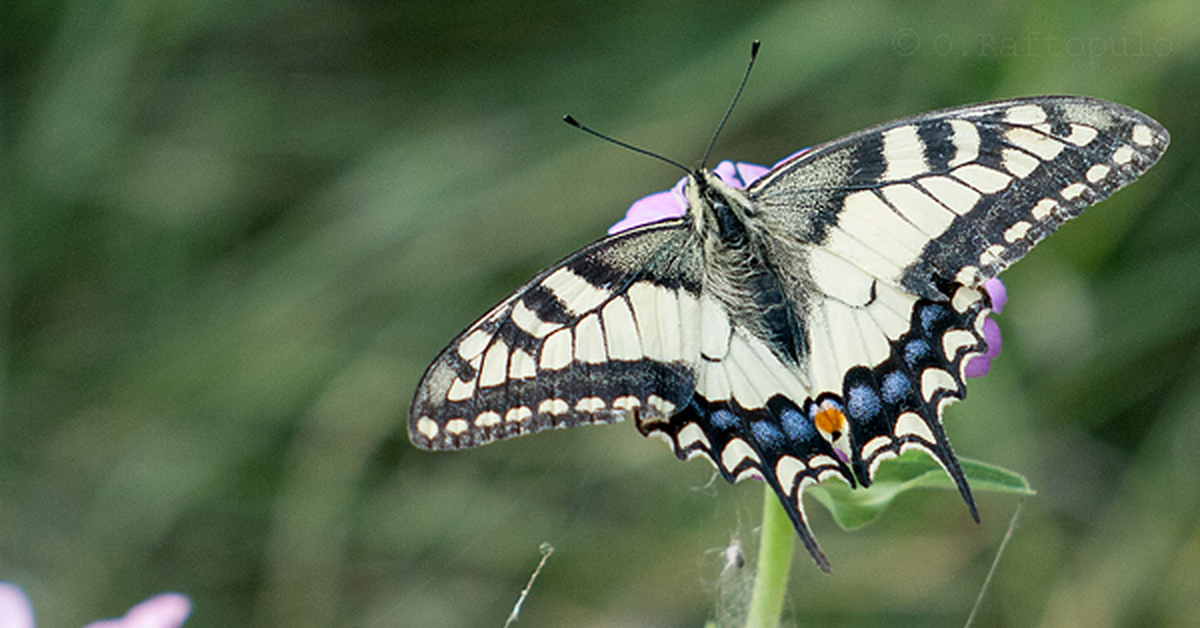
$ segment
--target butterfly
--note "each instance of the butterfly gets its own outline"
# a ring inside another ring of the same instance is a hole
[[[917,115],[866,129],[791,156],[751,181],[730,181],[707,169],[691,171],[679,190],[687,208],[682,216],[645,224],[605,237],[540,272],[456,337],[424,373],[410,407],[408,429],[413,444],[428,450],[458,450],[552,428],[632,420],[643,435],[665,438],[679,458],[703,457],[731,482],[757,477],[771,485],[813,560],[827,573],[831,568],[809,529],[802,499],[806,487],[831,479],[869,487],[881,462],[913,448],[928,453],[946,470],[978,522],[971,491],[941,424],[945,406],[965,396],[964,370],[971,359],[989,350],[984,325],[996,304],[984,286],[1062,224],[1141,175],[1161,157],[1169,142],[1168,132],[1150,117],[1121,105],[1083,97],[1041,96],[970,105]]]

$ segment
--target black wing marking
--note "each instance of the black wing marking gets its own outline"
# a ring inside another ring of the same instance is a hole
[[[672,413],[690,398],[694,383],[693,364],[697,361],[700,287],[698,267],[688,243],[688,231],[679,220],[656,224],[602,239],[540,273],[460,334],[425,371],[409,411],[409,435],[414,444],[425,449],[461,449],[547,429],[619,421],[630,415],[649,421]]]

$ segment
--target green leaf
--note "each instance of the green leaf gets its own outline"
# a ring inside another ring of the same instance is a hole
[[[835,520],[843,529],[850,530],[863,526],[879,516],[887,506],[901,494],[910,490],[927,488],[957,490],[952,480],[931,456],[918,451],[910,451],[897,458],[882,462],[870,488],[854,490],[844,483],[832,482],[812,487],[806,490],[832,514]],[[989,491],[1023,495],[1035,494],[1028,481],[1023,475],[988,463],[962,458],[960,463],[973,491]]]

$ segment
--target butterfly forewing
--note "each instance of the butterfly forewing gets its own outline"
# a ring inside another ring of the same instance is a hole
[[[1170,141],[1166,130],[1145,115],[1120,105],[1079,97],[1036,97],[947,109],[881,125],[811,149],[778,165],[742,192],[704,171],[690,175],[688,216],[605,238],[544,271],[461,334],[426,371],[410,409],[409,431],[414,444],[429,449],[457,449],[550,428],[634,418],[641,433],[665,437],[680,458],[705,457],[729,481],[760,477],[774,489],[815,562],[828,572],[829,566],[807,526],[802,499],[805,487],[835,477],[853,486],[870,485],[881,461],[915,447],[932,455],[952,477],[977,520],[969,487],[941,425],[944,406],[965,396],[965,366],[988,347],[982,330],[992,305],[984,285],[1069,218],[1133,180],[1157,161]]]
[[[1164,127],[1138,111],[1117,104],[1081,97],[1033,97],[943,110],[888,123],[818,146],[777,167],[750,187],[751,196],[762,207],[772,233],[815,244],[857,266],[873,277],[897,283],[916,296],[948,299],[936,286],[944,279],[975,287],[1012,264],[1061,224],[1138,177],[1158,160],[1170,140]]]
[[[545,270],[472,325],[449,345],[426,371],[409,412],[409,434],[414,443],[426,449],[461,449],[547,429],[620,421],[630,415],[649,422],[671,415],[691,397],[699,336],[699,284],[697,260],[689,258],[688,232],[675,220],[606,238]]]

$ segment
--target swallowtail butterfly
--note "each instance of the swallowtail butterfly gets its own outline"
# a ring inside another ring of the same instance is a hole
[[[910,117],[848,135],[792,156],[740,190],[704,168],[689,173],[685,183],[686,215],[607,236],[544,270],[465,330],[434,360],[419,384],[409,414],[409,436],[416,446],[434,451],[467,448],[547,429],[632,420],[643,434],[665,437],[679,458],[706,457],[729,482],[758,476],[774,489],[811,556],[823,570],[830,570],[807,525],[802,496],[805,487],[831,478],[869,487],[880,462],[912,448],[927,451],[949,473],[978,521],[971,492],[940,422],[945,405],[965,396],[964,369],[968,359],[987,350],[982,328],[993,304],[983,286],[1071,217],[1137,178],[1160,158],[1170,137],[1158,122],[1125,106],[1082,97],[1032,97],[958,107]]]

